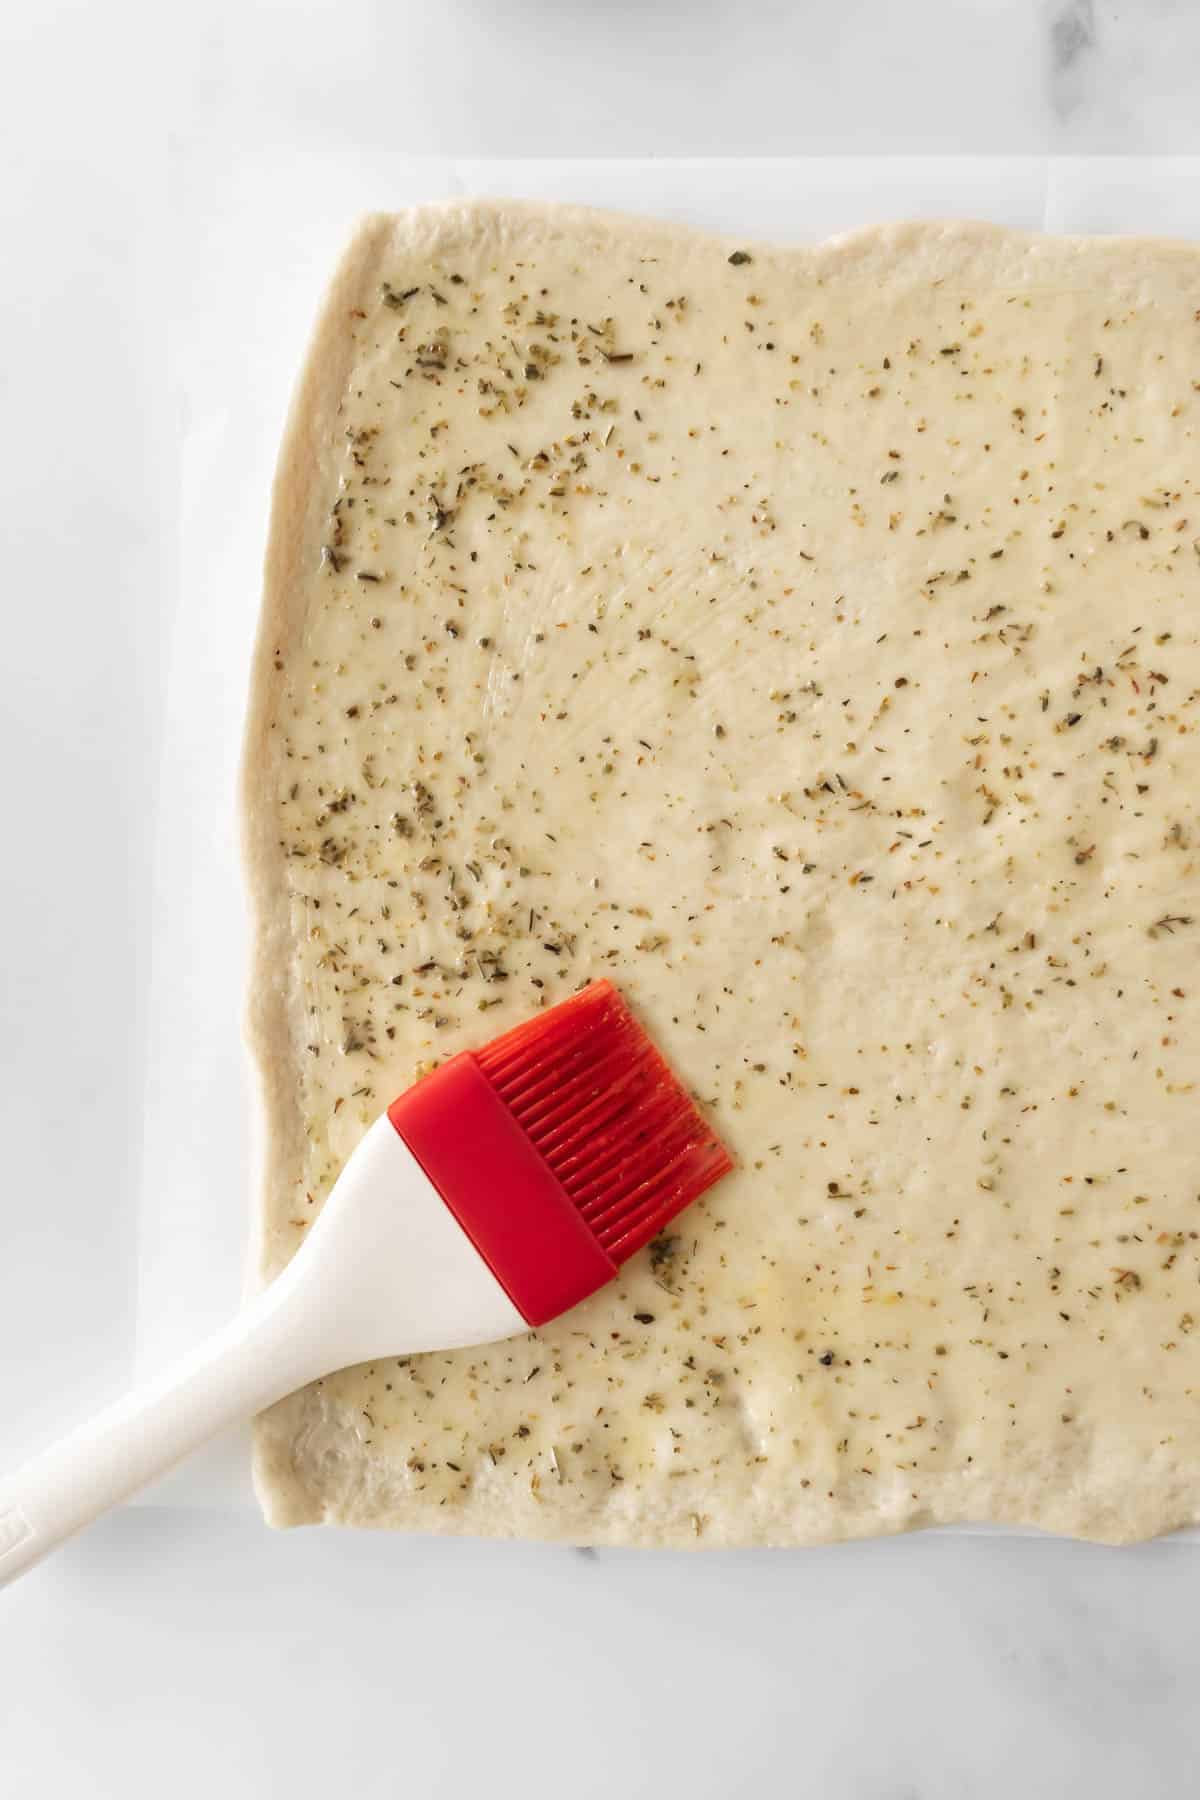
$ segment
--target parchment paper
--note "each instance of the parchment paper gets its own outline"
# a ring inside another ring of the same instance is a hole
[[[192,144],[174,159],[169,383],[178,423],[178,593],[159,792],[143,1173],[136,1256],[138,1272],[137,1378],[147,1375],[230,1316],[243,1292],[252,1189],[257,1167],[252,1081],[241,1042],[246,936],[238,844],[236,774],[272,472],[286,404],[324,283],[357,213],[470,194],[568,201],[666,217],[705,227],[800,244],[890,218],[956,216],[1054,232],[1149,233],[1200,239],[1200,159],[875,158],[679,161],[453,161],[338,153],[325,157],[259,150],[234,156],[218,144]],[[156,1504],[252,1507],[247,1433],[233,1432],[151,1491]]]

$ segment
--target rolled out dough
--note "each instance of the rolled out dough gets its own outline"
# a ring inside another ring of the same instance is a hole
[[[943,1521],[1010,1521],[1119,1542],[1200,1519],[1200,252],[1141,240],[1052,240],[959,223],[877,229],[807,250],[774,250],[568,209],[471,203],[366,220],[336,271],[290,417],[276,484],[246,763],[247,837],[258,930],[252,1014],[270,1132],[261,1247],[265,1278],[288,1261],[358,1135],[418,1072],[603,974],[620,984],[733,1148],[741,1166],[606,1291],[548,1329],[499,1346],[354,1368],[291,1397],[258,1422],[257,1482],[267,1516],[590,1542],[682,1545],[810,1543]]]

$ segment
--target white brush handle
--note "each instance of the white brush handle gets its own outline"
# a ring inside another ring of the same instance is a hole
[[[73,1533],[159,1475],[230,1423],[250,1416],[314,1378],[363,1359],[493,1341],[529,1329],[385,1115],[372,1126],[351,1158],[300,1249],[281,1275],[226,1327],[153,1381],[126,1396],[0,1483],[0,1587],[21,1574]]]
[[[25,1465],[0,1486],[0,1586],[20,1575],[72,1534],[155,1478],[227,1425],[252,1415],[300,1385],[314,1372],[283,1292],[286,1276],[263,1293],[241,1316],[151,1382],[129,1393]]]

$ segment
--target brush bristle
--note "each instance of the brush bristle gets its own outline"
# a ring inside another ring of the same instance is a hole
[[[494,1040],[475,1057],[480,1068],[550,1168],[608,1256],[620,1264],[651,1240],[671,1219],[732,1167],[731,1158],[613,986],[602,980]]]

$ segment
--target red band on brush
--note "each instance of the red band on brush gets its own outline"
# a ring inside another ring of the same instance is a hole
[[[563,1313],[613,1278],[617,1270],[568,1194],[469,1053],[464,1051],[419,1082],[390,1105],[387,1116],[511,1300],[532,1327]]]

